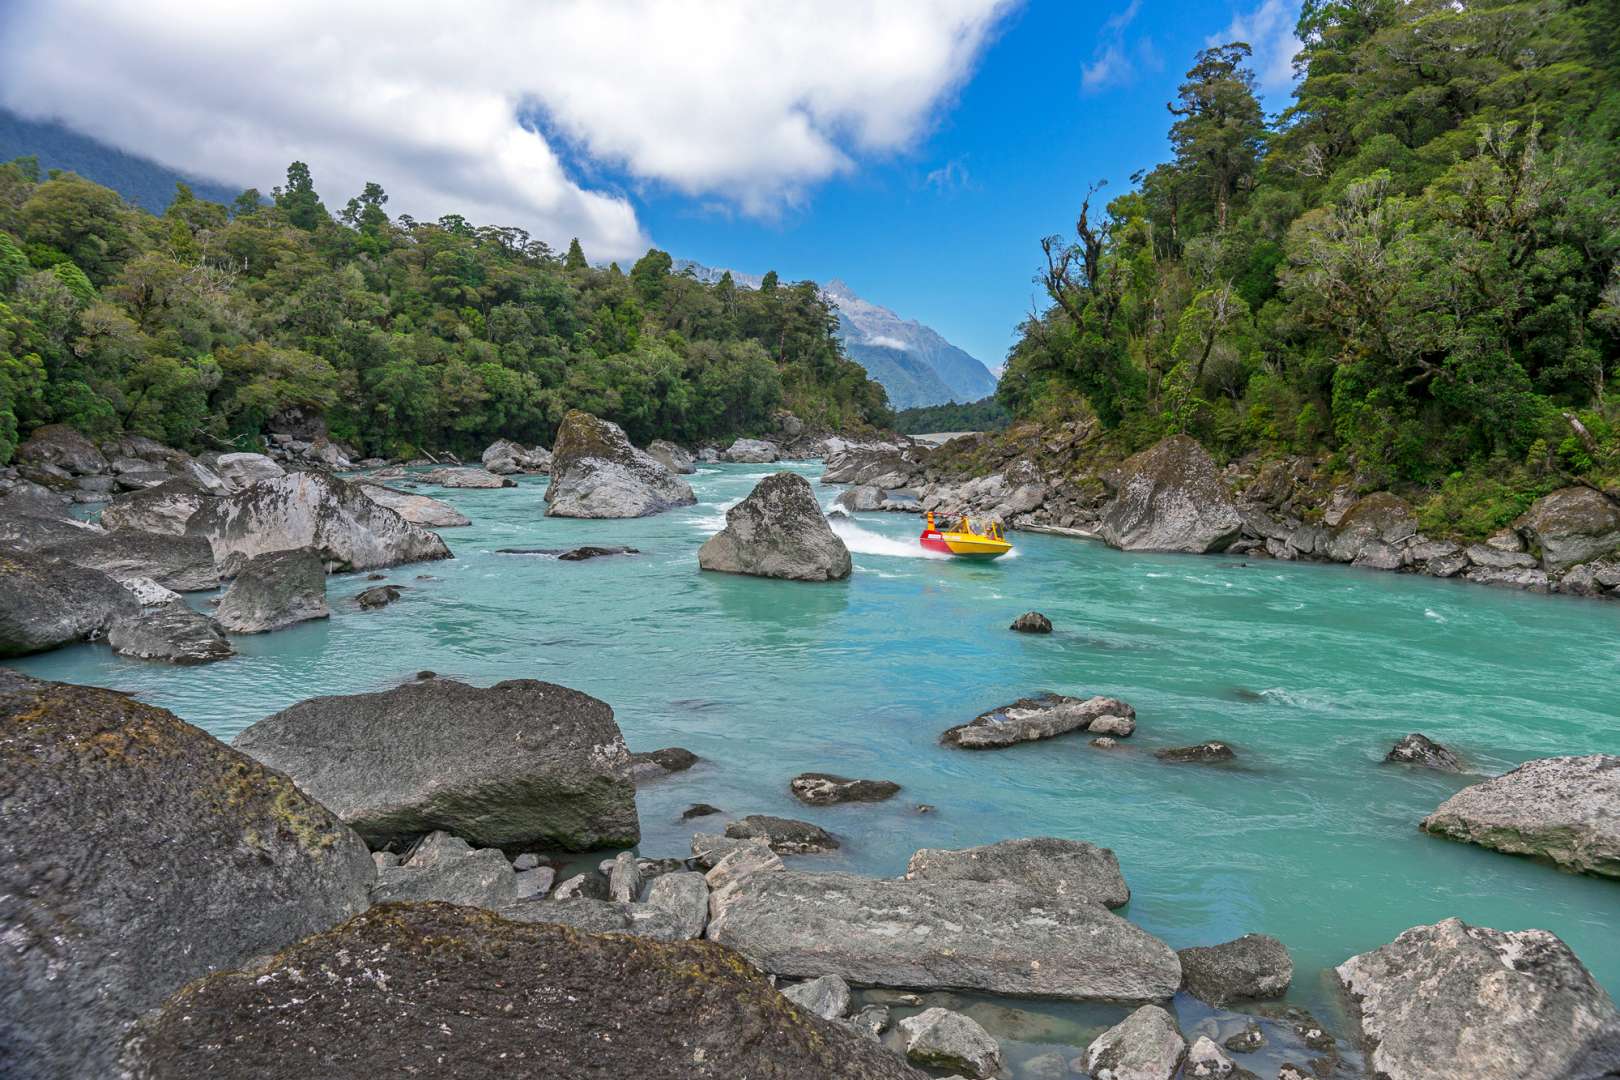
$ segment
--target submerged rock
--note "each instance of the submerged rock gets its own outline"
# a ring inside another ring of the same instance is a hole
[[[1178,951],[1187,990],[1196,997],[1212,1005],[1223,1006],[1237,1000],[1277,998],[1285,994],[1291,982],[1293,970],[1291,958],[1283,943],[1269,935],[1249,934],[1224,944],[1186,948]]]
[[[1161,760],[1173,763],[1215,763],[1233,760],[1236,756],[1235,751],[1227,744],[1217,741],[1207,741],[1202,743],[1189,746],[1159,749],[1154,752],[1155,756]]]
[[[1110,907],[1120,907],[1130,900],[1130,893],[1113,850],[1084,842],[1048,837],[1009,840],[983,846],[957,850],[921,849],[911,856],[905,876],[907,880],[962,880],[1009,883],[1064,900],[1086,899]]]
[[[1047,694],[1032,698],[1027,698],[987,711],[968,723],[948,729],[940,738],[944,744],[967,749],[991,749],[1053,737],[1072,731],[1084,731],[1097,717],[1110,716],[1134,718],[1134,708],[1121,700],[1097,696],[1085,700],[1062,695]]]
[[[1545,858],[1568,870],[1620,878],[1620,756],[1597,754],[1578,757],[1556,757],[1530,761],[1499,777],[1462,789],[1421,822],[1421,827],[1429,833],[1506,852]]]
[[[1012,996],[1125,1002],[1169,999],[1181,985],[1181,965],[1167,945],[1097,904],[1080,899],[1064,900],[1013,885],[968,881],[900,881],[871,879],[850,874],[779,871],[750,876],[712,917],[707,937],[736,949],[773,974],[804,978],[833,973],[861,985],[934,989],[976,990]]]
[[[835,1077],[845,1080],[925,1080],[899,1056],[847,1029],[794,1008],[761,976],[721,949],[701,941],[667,944],[615,934],[597,936],[542,922],[520,923],[478,910],[439,904],[384,905],[281,953],[258,969],[220,974],[197,983],[142,1025],[125,1058],[134,1080],[184,1080],[203,1075],[225,1080],[256,1080],[287,1071],[289,1062],[318,1062],[321,1080],[370,1080],[428,1070],[442,1080],[488,1080],[493,1077],[672,1076],[700,1079]],[[548,901],[519,905],[523,912],[565,907]]]
[[[630,518],[646,516],[697,502],[690,486],[658,461],[633,447],[619,426],[574,409],[565,416],[559,428],[553,453],[551,482],[545,494],[548,516],[587,518]]]
[[[1508,932],[1469,925],[1455,918],[1405,931],[1389,944],[1351,958],[1335,970],[1349,998],[1367,1054],[1369,1070],[1388,1080],[1474,1080],[1499,1077],[1517,1080],[1590,1080],[1620,1074],[1620,1011],[1561,939],[1543,929]]]
[[[825,773],[804,773],[794,778],[789,785],[790,791],[799,801],[812,805],[829,805],[847,802],[876,802],[885,800],[902,790],[900,785],[888,780],[852,779]]]
[[[110,530],[132,529],[144,532],[178,536],[185,533],[187,524],[198,511],[218,498],[191,479],[176,478],[155,486],[119,496],[101,514],[101,525]]]
[[[374,610],[387,606],[400,598],[404,587],[391,584],[384,584],[363,590],[355,596],[356,601],[362,610]]]
[[[1462,771],[1461,761],[1451,750],[1419,733],[1411,733],[1398,740],[1384,758],[1386,762],[1416,765],[1438,771],[1455,773]]]
[[[136,577],[150,578],[166,588],[184,592],[218,588],[220,578],[209,543],[202,537],[143,532],[129,529],[118,529],[111,532],[87,535],[46,549],[46,553],[73,564],[100,571],[118,580]]]
[[[378,484],[362,482],[360,486],[364,495],[377,504],[393,511],[409,523],[433,528],[462,527],[471,524],[471,520],[448,503],[419,494],[404,492]]]
[[[1052,632],[1052,623],[1043,613],[1031,611],[1020,616],[1010,625],[1010,629],[1018,632],[1040,634],[1048,634]]]
[[[504,476],[500,476],[481,468],[471,467],[446,467],[428,471],[420,476],[420,481],[450,488],[481,489],[492,489],[516,486],[516,482]]]
[[[38,553],[0,548],[0,657],[19,656],[98,636],[119,619],[139,615],[140,605],[129,591],[105,574]]]
[[[932,1007],[900,1021],[899,1026],[906,1038],[906,1055],[913,1062],[932,1068],[953,1070],[968,1078],[988,1078],[996,1075],[1001,1063],[999,1045],[976,1021],[959,1013],[939,1007]]]
[[[113,691],[37,681],[0,668],[0,791],[4,791],[0,835],[0,1071],[16,1077],[112,1077],[121,1035],[129,1024],[187,981],[289,944],[366,908],[373,862],[359,838],[289,781],[167,712]]]
[[[120,655],[184,665],[207,663],[232,657],[236,653],[218,622],[177,600],[138,615],[117,620],[108,631],[108,644]]]
[[[1186,435],[1174,435],[1123,462],[1117,496],[1104,510],[1098,533],[1110,545],[1120,549],[1204,553],[1223,550],[1240,535],[1242,519],[1210,456],[1197,441]]]
[[[843,580],[851,574],[852,560],[845,544],[832,530],[821,511],[808,481],[797,473],[778,472],[761,480],[747,497],[727,511],[725,528],[703,544],[697,556],[701,569],[801,581]]]
[[[273,631],[307,620],[328,618],[330,614],[325,597],[325,575],[320,558],[308,549],[269,552],[252,557],[242,564],[238,575],[221,597],[215,616],[227,631],[241,634]]]
[[[254,724],[237,736],[232,745],[290,774],[303,790],[328,805],[376,848],[441,829],[482,847],[579,849],[633,846],[639,838],[634,785],[623,773],[629,754],[607,704],[568,688],[532,680],[510,680],[485,689],[439,677],[410,683],[379,693],[312,698]]]
[[[1146,1005],[1134,1011],[1123,1021],[1103,1033],[1088,1046],[1084,1058],[1085,1070],[1096,1080],[1173,1080],[1186,1055],[1187,1046],[1174,1017],[1164,1009],[1155,1005]]]
[[[1540,498],[1513,525],[1542,551],[1542,564],[1550,571],[1560,571],[1620,549],[1620,508],[1607,496],[1583,485],[1560,489]]]
[[[765,815],[750,815],[727,825],[724,835],[733,839],[764,838],[777,855],[816,854],[838,849],[841,845],[836,837],[812,823]]]
[[[584,561],[596,558],[623,555],[630,555],[641,554],[637,548],[624,546],[584,546],[563,551],[557,554],[558,561]]]

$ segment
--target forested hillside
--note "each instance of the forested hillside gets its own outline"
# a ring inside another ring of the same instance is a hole
[[[20,434],[47,422],[66,422],[96,437],[124,429],[182,446],[214,446],[257,435],[277,413],[294,408],[324,411],[332,434],[369,454],[403,454],[420,447],[477,451],[498,436],[547,445],[564,411],[575,406],[618,422],[637,443],[660,437],[691,443],[769,429],[782,407],[815,426],[854,428],[890,420],[882,389],[842,354],[834,335],[836,318],[812,282],[780,283],[769,273],[758,290],[736,289],[728,276],[711,285],[671,271],[670,255],[652,249],[629,270],[592,268],[576,242],[561,256],[520,229],[473,225],[455,214],[430,223],[388,216],[383,188],[371,183],[334,215],[323,205],[305,165],[294,163],[269,206],[250,190],[228,207],[198,199],[184,187],[161,217],[130,206],[114,192],[71,173],[40,176],[35,161],[0,165],[0,461],[8,460]]]
[[[1075,236],[1043,241],[1049,309],[1023,326],[997,397],[1020,418],[1058,418],[1091,408],[1125,451],[1174,432],[1190,432],[1219,455],[1326,451],[1365,490],[1388,485],[1428,486],[1453,515],[1509,516],[1538,491],[1578,476],[1601,479],[1618,471],[1620,419],[1608,382],[1620,356],[1620,5],[1602,0],[1306,0],[1299,25],[1298,83],[1291,108],[1268,121],[1257,100],[1247,44],[1233,43],[1201,52],[1169,109],[1173,159],[1134,178],[1133,189],[1106,202],[1096,188],[1081,202]]]

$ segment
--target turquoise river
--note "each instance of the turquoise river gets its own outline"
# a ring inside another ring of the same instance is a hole
[[[1263,931],[1284,940],[1296,961],[1293,1001],[1332,1014],[1331,966],[1410,927],[1452,916],[1501,929],[1548,928],[1568,942],[1610,992],[1620,997],[1620,884],[1426,836],[1417,822],[1458,787],[1536,756],[1620,751],[1620,606],[1338,567],[1120,553],[1088,541],[1015,533],[1016,556],[985,565],[920,557],[913,516],[868,514],[842,526],[856,565],[847,583],[791,583],[700,573],[695,550],[769,466],[706,466],[692,479],[699,505],[643,520],[590,522],[543,517],[543,477],[493,492],[421,489],[458,505],[474,524],[443,531],[457,558],[388,572],[407,591],[396,605],[363,614],[352,601],[366,575],[330,579],[331,620],[238,640],[239,658],[189,670],[116,658],[104,644],[81,645],[13,663],[35,676],[128,689],[226,740],[255,720],[309,696],[386,689],[425,668],[480,684],[522,676],[564,683],[610,702],[632,750],[684,745],[704,760],[688,772],[642,787],[643,855],[686,855],[692,832],[717,830],[720,819],[679,820],[689,803],[812,819],[843,838],[840,854],[793,859],[798,866],[898,875],[913,851],[1045,834],[1087,840],[1115,849],[1134,896],[1122,913],[1178,948]],[[1120,696],[1137,707],[1138,732],[1109,752],[1076,735],[989,753],[944,749],[938,733],[991,707],[1039,690]],[[1121,1013],[978,1002],[981,1018],[1019,1052],[1074,1047]],[[903,793],[878,806],[802,807],[788,795],[787,780],[806,769],[899,781]],[[1417,730],[1458,749],[1478,775],[1454,778],[1380,763],[1392,741]],[[634,544],[643,554],[576,563],[495,553],[502,546],[568,547],[587,543]],[[1231,766],[1164,765],[1148,751],[1210,738],[1230,742],[1240,756]],[[1008,632],[1009,621],[1033,607],[1057,626],[1049,638]],[[840,489],[816,487],[826,506]]]

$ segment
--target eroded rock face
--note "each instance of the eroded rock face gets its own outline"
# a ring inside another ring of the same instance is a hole
[[[654,458],[634,448],[618,426],[575,409],[564,416],[553,451],[552,479],[545,496],[548,516],[587,518],[629,518],[646,516],[697,502],[690,486]]]
[[[1181,985],[1181,967],[1173,952],[1160,941],[1094,903],[1082,900],[1066,901],[1015,886],[971,881],[881,881],[849,874],[778,871],[752,875],[711,920],[707,937],[738,950],[773,974],[805,978],[833,973],[858,984],[925,989],[955,989],[1071,1000],[1150,1001],[1170,998]]]
[[[1235,940],[1217,945],[1187,948],[1178,951],[1188,991],[1203,1001],[1219,1006],[1240,1000],[1276,998],[1285,994],[1291,982],[1293,967],[1290,955],[1280,940],[1267,935],[1249,934]]]
[[[288,944],[365,909],[374,868],[361,839],[281,776],[166,712],[108,690],[42,682],[0,669],[0,823],[0,1037],[0,1071],[16,1077],[110,1077],[124,1028],[187,981]]]
[[[1172,1080],[1186,1055],[1187,1046],[1174,1017],[1164,1009],[1155,1005],[1146,1005],[1133,1012],[1125,1020],[1106,1031],[1088,1046],[1084,1060],[1087,1072],[1096,1080]]]
[[[1239,536],[1242,525],[1240,514],[1212,459],[1197,441],[1186,435],[1175,435],[1126,460],[1121,466],[1118,492],[1104,512],[1098,532],[1107,543],[1119,549],[1204,553],[1223,550]]]
[[[259,481],[247,489],[205,505],[186,524],[188,534],[205,536],[212,545],[216,560],[230,570],[235,562],[272,551],[313,548],[331,572],[370,569],[405,563],[451,557],[445,542],[434,533],[405,521],[401,516],[369,499],[360,486],[329,475],[299,471]]]
[[[607,704],[568,688],[532,680],[512,680],[484,689],[441,678],[414,682],[380,693],[313,698],[258,722],[237,736],[232,745],[291,775],[302,789],[331,808],[377,848],[441,829],[479,846],[508,849],[631,847],[640,839],[633,784],[623,772],[629,754]]]
[[[86,535],[49,548],[48,554],[79,566],[100,571],[117,580],[139,577],[150,578],[165,587],[181,592],[206,590],[218,587],[220,581],[211,546],[203,537],[173,535],[116,528],[113,532]]]
[[[185,534],[187,522],[205,505],[217,498],[189,479],[176,478],[156,486],[121,495],[102,511],[101,522],[105,528],[112,530],[128,529],[176,536]]]
[[[845,1080],[924,1080],[903,1058],[857,1034],[796,1008],[737,958],[703,941],[666,944],[619,935],[596,936],[545,923],[522,924],[474,909],[437,904],[385,905],[284,951],[259,970],[223,973],[193,985],[142,1026],[126,1057],[133,1080],[180,1080],[206,1074],[224,1080],[255,1080],[284,1071],[290,1061],[318,1060],[322,1080],[368,1080],[420,1071],[431,1047],[434,1076],[450,1080],[580,1076],[582,1062],[600,1076],[783,1080],[833,1076]],[[522,905],[526,910],[552,907],[544,902]]]
[[[900,784],[887,780],[853,779],[826,773],[803,773],[789,782],[790,791],[799,801],[812,805],[829,805],[847,802],[876,802],[886,800],[901,790]]]
[[[110,576],[41,554],[0,547],[0,657],[19,656],[98,636],[119,619],[138,615],[141,607],[132,594]]]
[[[1399,739],[1385,757],[1386,762],[1415,765],[1443,772],[1462,772],[1461,760],[1451,750],[1419,733],[1411,733]]]
[[[1430,833],[1507,852],[1545,858],[1568,870],[1620,878],[1620,756],[1600,755],[1535,759],[1505,774],[1458,792],[1422,821],[1421,828]]]
[[[808,481],[797,473],[781,472],[762,479],[745,499],[727,511],[727,527],[704,543],[697,556],[701,569],[801,581],[845,580],[851,573],[852,561],[845,543],[834,533],[821,512]]]
[[[1134,719],[1134,708],[1121,700],[1097,696],[1085,700],[1063,695],[1048,694],[1033,698],[1026,698],[986,712],[967,723],[947,730],[941,737],[942,743],[966,749],[990,749],[1053,737],[1073,731],[1084,731],[1098,717],[1113,716]]]
[[[470,526],[471,520],[448,503],[423,495],[405,492],[377,484],[362,483],[361,490],[372,501],[400,515],[404,520],[413,524],[435,528]]]
[[[1009,840],[961,850],[921,849],[910,858],[905,876],[907,880],[962,880],[1009,883],[1064,900],[1082,899],[1118,908],[1128,902],[1131,895],[1113,850],[1084,842],[1048,837]]]
[[[264,553],[248,559],[221,598],[216,614],[219,623],[228,631],[241,634],[272,631],[304,621],[330,617],[325,597],[325,572],[320,558],[308,548]]]
[[[1349,959],[1335,970],[1356,1014],[1371,1071],[1390,1080],[1475,1080],[1499,1077],[1521,1080],[1594,1080],[1620,1072],[1620,1011],[1566,945],[1552,933],[1540,930],[1505,932],[1450,920],[1407,930],[1388,945]]]
[[[229,658],[235,654],[235,650],[216,621],[177,600],[132,617],[115,621],[108,632],[108,644],[120,655],[184,665],[201,664]]]
[[[1620,507],[1603,494],[1582,485],[1557,490],[1539,499],[1513,524],[1524,536],[1541,549],[1543,565],[1550,571],[1559,571],[1607,554],[1620,547]]]

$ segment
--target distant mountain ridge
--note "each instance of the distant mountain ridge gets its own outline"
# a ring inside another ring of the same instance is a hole
[[[862,298],[838,278],[824,285],[823,292],[838,308],[839,321],[838,336],[850,358],[861,364],[870,376],[885,387],[892,407],[899,409],[956,402],[965,404],[983,399],[995,391],[996,379],[987,366],[929,327]],[[674,266],[678,272],[690,271],[699,279],[713,284],[727,271],[683,259]],[[762,277],[730,270],[737,285],[757,289]]]

